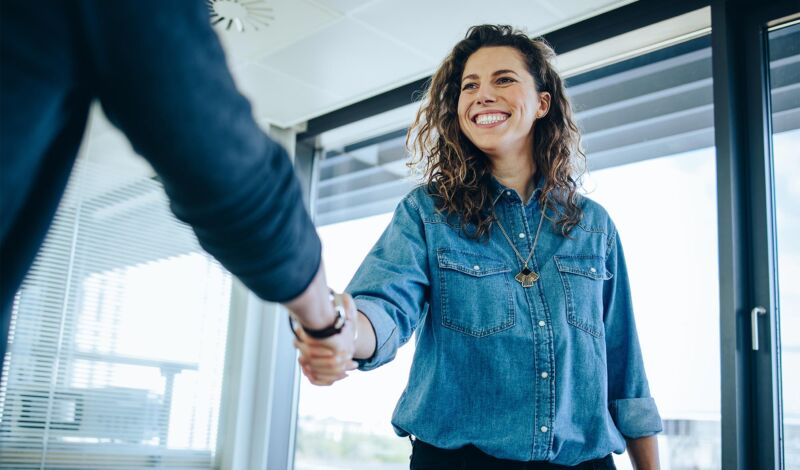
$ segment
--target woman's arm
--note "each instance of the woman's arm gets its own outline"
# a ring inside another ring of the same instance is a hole
[[[651,436],[627,440],[627,451],[631,461],[634,470],[660,470],[658,454],[658,445],[656,435]]]
[[[427,307],[430,284],[430,275],[428,265],[428,249],[424,225],[420,207],[415,200],[416,190],[403,199],[397,208],[390,224],[362,263],[346,289],[352,296],[343,294],[346,310],[358,320],[353,323],[358,325],[358,339],[354,347],[352,358],[358,359],[358,365],[342,358],[337,370],[333,353],[310,348],[301,342],[296,345],[301,352],[300,362],[304,367],[304,373],[314,382],[330,382],[344,378],[347,371],[357,365],[360,370],[368,371],[389,362],[395,357],[397,349],[410,339]]]

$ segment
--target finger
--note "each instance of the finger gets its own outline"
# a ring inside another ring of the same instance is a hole
[[[345,377],[348,371],[353,369],[341,367],[337,368],[314,367],[311,365],[304,362],[300,364],[303,374],[310,378],[323,378],[327,379],[332,378],[340,379]]]
[[[315,374],[314,379],[317,385],[330,385],[334,383],[347,377],[347,375],[345,374],[330,375],[326,374]]]
[[[296,341],[295,346],[304,356],[323,357],[331,357],[336,356],[337,352],[325,346],[316,346],[305,343],[301,343]]]
[[[347,370],[351,361],[342,361],[329,358],[306,358],[307,360],[306,365],[316,372],[333,373],[338,373]]]
[[[346,377],[346,374],[318,374],[305,370],[303,370],[304,375],[308,378],[310,382],[314,385],[326,386],[331,384]]]
[[[328,379],[333,378],[337,380],[341,379],[347,376],[347,372],[356,369],[357,365],[354,361],[348,361],[347,363],[338,365],[325,364],[321,365],[317,364],[318,365],[311,364],[307,359],[302,361],[299,361],[304,374],[307,376],[313,376],[316,378],[323,378]]]

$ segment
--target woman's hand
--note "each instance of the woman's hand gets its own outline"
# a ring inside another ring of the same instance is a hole
[[[328,386],[348,376],[347,372],[356,369],[358,364],[352,360],[355,349],[355,344],[359,316],[352,298],[349,294],[343,293],[341,297],[342,303],[345,308],[347,323],[340,333],[331,337],[320,340],[309,337],[301,328],[297,329],[299,340],[295,340],[294,345],[301,352],[298,361],[304,374],[312,384]]]

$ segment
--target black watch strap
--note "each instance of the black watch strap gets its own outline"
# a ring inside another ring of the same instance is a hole
[[[299,325],[308,336],[317,339],[324,339],[340,333],[346,324],[346,313],[343,305],[339,297],[331,293],[331,299],[333,303],[335,316],[333,323],[325,328],[319,329],[309,329],[301,324]],[[297,326],[291,313],[289,316],[290,327],[295,336],[299,338],[296,331]]]

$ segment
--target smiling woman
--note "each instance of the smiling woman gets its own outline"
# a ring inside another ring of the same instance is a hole
[[[616,225],[600,205],[575,192],[584,166],[579,136],[561,79],[550,64],[554,53],[544,41],[530,38],[508,26],[483,25],[471,28],[435,73],[409,136],[427,180],[402,199],[391,222],[356,272],[346,291],[352,295],[363,327],[356,346],[359,369],[369,371],[393,360],[399,347],[416,334],[416,348],[407,386],[391,418],[396,433],[413,439],[411,469],[483,469],[532,468],[615,468],[611,454],[627,448],[636,468],[657,468],[656,434],[662,430],[660,415],[650,394],[634,320],[626,265]],[[331,383],[341,372],[327,358],[325,345],[301,344],[303,372],[315,383]]]

